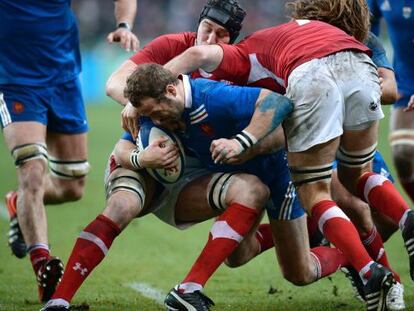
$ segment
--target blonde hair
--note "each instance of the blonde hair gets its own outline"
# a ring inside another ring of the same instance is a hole
[[[365,0],[298,0],[286,3],[286,7],[291,10],[291,17],[295,19],[305,19],[322,21],[328,23],[341,29],[358,40],[363,42],[368,36],[370,25],[370,20],[369,9]]]

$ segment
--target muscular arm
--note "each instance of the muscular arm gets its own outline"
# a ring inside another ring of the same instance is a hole
[[[137,10],[137,0],[114,0],[114,13],[116,20],[117,23],[123,22],[127,22],[130,26],[132,30]]]
[[[138,65],[130,60],[127,60],[110,76],[106,84],[106,95],[110,97],[117,102],[124,106],[127,104],[128,100],[124,96],[123,92],[126,85],[126,81],[129,75],[134,71],[137,66]]]
[[[200,68],[207,72],[211,72],[215,70],[220,64],[223,59],[223,52],[222,48],[218,45],[210,45],[208,46],[205,45],[201,46],[195,46],[188,49],[178,56],[171,60],[163,66],[177,75],[184,73],[189,73],[194,71],[199,68]]]
[[[248,126],[239,134],[233,139],[219,139],[212,142],[210,150],[213,158],[215,162],[224,162],[234,164],[236,159],[234,158],[246,151],[250,152],[250,148],[255,148],[255,141],[265,140],[260,148],[266,149],[270,149],[275,146],[273,140],[280,134],[275,130],[281,123],[293,110],[293,106],[289,99],[284,96],[275,93],[268,90],[262,89],[256,103],[254,113]],[[265,138],[270,133],[272,133],[271,137]],[[279,143],[281,143],[279,136]]]
[[[122,166],[124,168],[132,170],[135,170],[130,161],[130,157],[131,153],[135,148],[136,150],[136,145],[130,141],[124,139],[120,139],[115,146],[114,153],[116,162]]]
[[[137,0],[114,0],[114,13],[117,26],[120,23],[126,23],[129,25],[129,29],[122,27],[117,28],[116,30],[108,34],[107,39],[108,43],[119,42],[122,47],[128,52],[131,50],[136,52],[139,48],[139,41],[137,37],[131,31],[134,23],[137,10]]]
[[[261,140],[267,135],[278,127],[281,123],[293,110],[293,106],[289,99],[282,95],[263,89],[260,94],[257,100],[256,104],[256,108],[249,125],[247,126],[245,130],[252,134],[256,139]]]

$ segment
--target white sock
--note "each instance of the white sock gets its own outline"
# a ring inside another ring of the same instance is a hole
[[[191,282],[188,282],[180,284],[178,288],[181,290],[183,290],[183,293],[191,293],[197,291],[201,291],[203,288],[203,286],[197,283]]]

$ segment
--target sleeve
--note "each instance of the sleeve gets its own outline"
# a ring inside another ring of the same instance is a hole
[[[379,35],[380,27],[380,20],[382,16],[382,13],[379,7],[378,6],[377,0],[367,0],[367,4],[368,4],[372,17],[371,15],[371,30],[375,35]]]
[[[235,84],[240,85],[246,85],[249,77],[250,67],[250,61],[248,57],[239,46],[234,45],[222,44],[218,44],[223,50],[223,59],[217,69],[211,73],[216,77],[217,80],[223,80],[230,81]]]
[[[209,113],[214,113],[215,118],[228,122],[230,120],[234,122],[250,121],[255,109],[256,103],[262,88],[250,87],[244,87],[226,84],[222,82],[218,82],[202,79],[194,80],[199,86],[203,93],[204,101],[207,105]]]
[[[194,34],[190,33],[181,33],[177,34],[171,34],[163,35],[155,39],[149,43],[141,50],[130,58],[130,60],[137,64],[150,63],[156,63],[161,65],[165,64],[172,59],[183,52],[192,45],[191,42],[195,40]],[[194,37],[194,40],[191,39]]]
[[[393,67],[387,58],[386,52],[383,46],[378,37],[371,32],[370,33],[368,39],[365,44],[372,50],[372,57],[371,57],[376,66],[392,70],[394,70]]]
[[[121,137],[121,139],[129,141],[135,144],[135,141],[130,133],[126,132],[124,132]]]

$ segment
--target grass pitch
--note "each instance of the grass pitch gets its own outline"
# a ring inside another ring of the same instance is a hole
[[[162,301],[169,289],[183,278],[205,243],[211,222],[206,222],[185,231],[179,231],[160,222],[153,215],[136,220],[116,239],[107,257],[95,270],[77,293],[73,302],[77,310],[163,310]],[[270,250],[245,266],[237,269],[232,269],[222,266],[208,283],[205,291],[216,303],[214,310],[333,310],[337,311],[356,310],[363,310],[363,305],[354,299],[350,284],[340,272],[329,278],[305,287],[295,287],[282,278],[277,263],[274,251]],[[89,106],[88,111],[90,123],[89,146],[89,160],[93,168],[87,180],[86,192],[84,198],[78,202],[47,207],[49,223],[49,236],[53,254],[59,256],[66,262],[79,232],[104,208],[103,174],[107,157],[120,135],[119,116],[120,108],[113,104]],[[8,221],[0,217],[0,310],[39,310],[41,306],[37,301],[37,292],[35,278],[28,259],[19,260],[12,256],[6,244],[6,235],[8,228]],[[407,310],[414,310],[414,283],[409,279],[407,257],[400,234],[396,234],[386,245],[390,260],[394,268],[401,274],[405,287]],[[11,158],[3,142],[0,146],[0,195],[5,194],[8,190],[16,188],[17,183]],[[382,125],[380,149],[390,164],[389,148],[387,146],[387,120]]]

